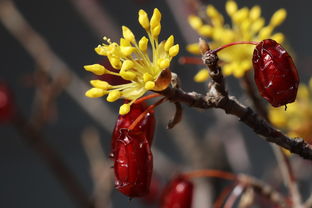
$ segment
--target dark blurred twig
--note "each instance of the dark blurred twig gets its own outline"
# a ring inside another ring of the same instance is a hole
[[[34,127],[30,125],[22,115],[18,114],[17,113],[12,122],[22,136],[21,138],[25,140],[33,150],[37,152],[50,168],[52,172],[72,198],[80,207],[85,208],[89,208],[93,207],[91,200],[90,201],[87,193],[86,193],[77,179],[70,169],[68,169],[59,155],[45,140],[43,136]]]

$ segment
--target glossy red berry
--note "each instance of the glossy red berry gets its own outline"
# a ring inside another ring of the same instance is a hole
[[[144,133],[140,131],[129,131],[126,129],[122,129],[120,138],[116,140],[116,152],[114,165],[115,177],[115,185],[118,190],[127,196],[132,197],[140,197],[148,194],[151,181],[152,172],[153,166],[153,159],[149,144]]]
[[[11,120],[14,114],[15,110],[13,101],[13,97],[7,85],[0,83],[0,122],[7,122]]]
[[[263,97],[275,107],[278,107],[295,101],[296,96],[299,83],[299,78],[297,70],[295,65],[291,57],[285,49],[279,44],[275,41],[270,39],[266,39],[258,43],[254,51],[252,60],[254,69],[254,76],[256,84],[261,95]]]
[[[191,208],[192,205],[193,191],[194,186],[192,182],[181,176],[179,176],[176,178],[167,185],[163,194],[162,202],[161,208]]]
[[[115,144],[118,139],[120,139],[121,135],[121,129],[126,129],[135,121],[137,117],[143,113],[148,107],[144,102],[137,104],[133,104],[131,105],[131,109],[129,113],[125,115],[119,115],[113,131],[112,138],[112,150],[110,155],[113,159],[115,152],[116,146]],[[150,146],[152,142],[154,134],[156,121],[155,120],[154,111],[151,110],[151,111],[147,113],[144,117],[136,126],[133,130],[134,131],[138,132],[142,132],[145,136]]]

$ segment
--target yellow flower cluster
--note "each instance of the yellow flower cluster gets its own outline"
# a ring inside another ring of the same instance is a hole
[[[225,6],[227,13],[231,20],[231,25],[225,24],[223,16],[217,10],[214,6],[208,5],[206,9],[206,13],[208,17],[205,23],[200,17],[193,15],[189,16],[188,20],[192,28],[200,35],[207,38],[211,41],[211,48],[216,48],[232,42],[241,41],[259,41],[270,38],[275,40],[280,43],[282,43],[284,39],[284,35],[281,33],[273,33],[273,30],[285,20],[287,14],[285,9],[280,9],[275,12],[271,18],[269,24],[265,25],[265,21],[263,17],[261,17],[261,8],[257,5],[251,8],[244,7],[239,9],[235,1],[233,0],[228,0]],[[246,71],[252,69],[252,55],[254,46],[250,45],[239,45],[230,47],[223,50],[218,53],[220,60],[224,62],[223,71],[225,75],[233,75],[238,78],[243,76]],[[195,43],[188,45],[187,50],[194,54],[200,54],[199,45]],[[205,81],[206,74],[203,70],[199,72],[204,76],[196,75],[195,81]]]
[[[138,98],[142,96],[149,90],[154,90],[156,91],[163,90],[163,86],[159,86],[157,81],[163,71],[168,68],[173,57],[177,55],[179,51],[179,45],[174,43],[174,36],[171,35],[168,39],[159,43],[158,39],[161,29],[161,14],[158,8],[154,9],[152,17],[149,20],[147,13],[143,10],[138,11],[138,21],[147,33],[148,38],[144,36],[137,42],[135,36],[129,28],[125,26],[122,26],[122,32],[123,36],[120,40],[119,44],[105,37],[103,39],[107,42],[95,48],[95,50],[99,55],[107,57],[112,67],[118,70],[118,73],[107,70],[105,67],[99,64],[87,65],[83,67],[87,70],[97,75],[110,74],[122,77],[125,80],[130,82],[126,84],[116,85],[111,85],[105,81],[97,80],[91,80],[92,88],[86,92],[86,96],[93,98],[101,97],[107,95],[106,101],[113,102],[121,98],[130,101],[127,103],[122,105],[119,110],[120,115],[126,114],[130,111],[130,107]],[[148,51],[149,45],[151,45],[153,55],[149,56]]]
[[[269,109],[269,118],[273,125],[277,127],[281,128],[288,132],[289,136],[294,137],[301,137],[305,139],[308,143],[312,144],[312,77],[308,86],[304,84],[299,85],[296,101],[293,103],[287,105],[287,110],[285,111],[284,107],[277,108],[271,107]]]

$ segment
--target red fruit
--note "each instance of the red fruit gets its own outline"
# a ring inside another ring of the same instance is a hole
[[[145,111],[148,107],[144,102],[137,104],[133,104],[131,105],[131,109],[129,113],[125,115],[119,115],[113,131],[112,138],[112,151],[110,155],[113,159],[115,153],[116,147],[115,143],[121,136],[121,129],[127,129],[136,119],[139,115]],[[149,111],[145,116],[136,126],[136,127],[132,130],[138,132],[142,132],[145,136],[150,146],[152,143],[156,121],[155,123],[154,111]]]
[[[152,155],[149,144],[144,133],[139,131],[130,131],[126,129],[121,129],[121,137],[115,141],[116,148],[116,152],[114,165],[115,177],[115,185],[118,190],[124,194],[130,197],[139,197],[148,194],[151,180],[153,165]]]
[[[5,84],[1,83],[0,84],[0,122],[6,122],[11,120],[14,114],[14,105],[12,95],[9,89]]]
[[[192,182],[181,176],[179,176],[169,183],[165,189],[163,196],[161,208],[191,208],[192,204],[193,193],[193,189],[194,187]]]
[[[291,57],[283,47],[275,41],[270,39],[266,39],[257,44],[253,54],[253,60],[252,58],[253,66],[255,71],[254,76],[256,84],[261,95],[263,97],[275,107],[278,107],[295,101],[296,96],[299,83],[299,78],[297,70]]]

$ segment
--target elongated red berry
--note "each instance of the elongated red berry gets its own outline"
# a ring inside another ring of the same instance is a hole
[[[8,87],[8,86],[3,83],[0,83],[0,122],[6,122],[10,121],[13,117],[15,110],[14,106],[13,97]]]
[[[194,186],[192,182],[185,178],[181,176],[178,176],[168,184],[164,191],[162,201],[161,208],[191,208],[192,205],[193,191]]]
[[[125,115],[119,115],[113,131],[112,138],[112,150],[110,155],[113,159],[115,152],[115,142],[120,138],[121,134],[121,129],[126,129],[136,120],[138,116],[142,114],[148,107],[144,102],[142,102],[138,104],[133,104],[131,105],[131,109],[129,113]],[[136,126],[133,130],[134,131],[141,132],[146,135],[145,136],[147,140],[150,145],[152,144],[155,128],[156,121],[155,120],[154,111],[150,110],[144,117]]]
[[[153,159],[149,144],[144,133],[140,131],[129,131],[126,129],[122,129],[120,138],[116,140],[116,152],[114,165],[115,177],[115,185],[118,190],[127,196],[132,197],[140,197],[148,194],[151,181],[152,172],[153,166]]]
[[[295,65],[291,57],[285,49],[279,44],[275,41],[270,39],[266,39],[258,43],[254,51],[252,60],[254,69],[254,76],[256,84],[261,95],[263,97],[275,107],[278,107],[295,101],[296,96],[299,83],[299,78],[297,70]]]

